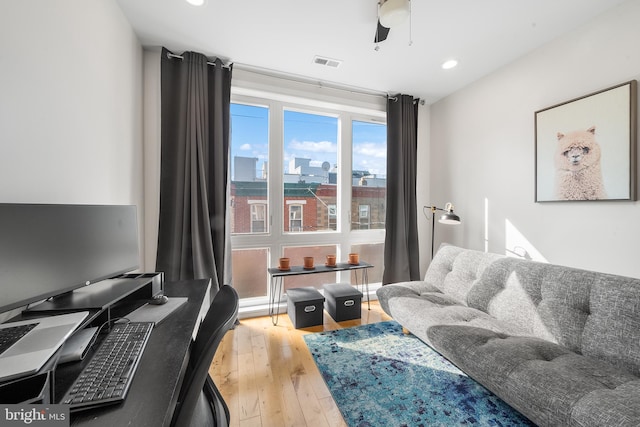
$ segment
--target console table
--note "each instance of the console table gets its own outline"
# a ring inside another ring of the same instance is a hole
[[[289,270],[282,270],[277,267],[268,268],[268,272],[270,279],[269,314],[272,320],[273,325],[277,325],[279,313],[279,305],[282,295],[284,277],[298,275],[322,273],[352,270],[355,272],[356,288],[362,285],[364,290],[366,290],[368,307],[370,310],[370,305],[368,281],[368,269],[375,266],[361,260],[358,264],[338,263],[334,266],[318,265],[308,269],[301,266],[291,266]],[[361,281],[358,280],[358,272],[361,272]]]

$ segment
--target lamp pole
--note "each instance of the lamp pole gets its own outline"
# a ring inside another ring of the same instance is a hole
[[[461,221],[459,216],[453,212],[454,208],[451,203],[447,203],[444,209],[433,206],[428,207],[431,210],[432,234],[431,232],[431,258],[432,260],[434,255],[435,225],[435,215],[436,211],[441,211],[445,212],[440,216],[439,222],[445,224],[451,224],[453,225],[460,224]],[[423,209],[427,207],[426,205]]]
[[[438,208],[434,207],[436,206],[431,206],[431,214],[432,212],[431,219],[432,224],[431,243],[431,260],[433,259],[434,253],[434,247],[435,219],[435,213]]]

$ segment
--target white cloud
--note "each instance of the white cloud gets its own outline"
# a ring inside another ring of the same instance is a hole
[[[365,170],[374,175],[381,176],[386,176],[386,161],[377,159],[379,158],[375,158],[371,160],[363,159],[354,165],[354,170]]]
[[[290,150],[302,151],[317,152],[332,153],[337,152],[337,145],[330,141],[303,141],[293,140],[289,145]]]
[[[369,156],[377,158],[386,158],[387,152],[386,145],[378,143],[364,142],[366,143],[360,143],[355,145],[353,150],[354,154],[365,156]]]
[[[244,143],[246,144],[242,144],[239,148],[239,150],[243,151],[247,151],[251,150],[251,145],[248,143]]]

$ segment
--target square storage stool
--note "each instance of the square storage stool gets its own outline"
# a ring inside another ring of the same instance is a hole
[[[348,284],[327,284],[323,286],[326,300],[325,307],[327,311],[336,322],[348,320],[357,319],[361,318],[361,303],[363,294],[355,288]]]
[[[305,287],[303,288],[291,288],[286,291],[287,297],[287,312],[295,328],[302,328],[319,325],[323,325],[323,303],[325,299],[319,291],[312,287]]]

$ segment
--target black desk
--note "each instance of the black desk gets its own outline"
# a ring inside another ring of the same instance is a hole
[[[312,268],[307,269],[302,266],[293,266],[288,270],[281,270],[276,267],[267,269],[270,276],[270,285],[269,314],[272,320],[273,325],[277,325],[279,313],[279,304],[281,300],[284,285],[283,284],[284,277],[289,276],[344,271],[355,271],[356,288],[362,284],[364,292],[366,288],[368,307],[370,309],[369,291],[368,282],[368,269],[374,267],[370,263],[360,261],[358,264],[342,263],[338,263],[334,266],[318,265]],[[362,271],[362,279],[359,283],[357,272]]]
[[[125,401],[121,404],[113,405],[72,414],[71,426],[99,426],[118,427],[127,425],[156,427],[170,425],[188,360],[190,347],[196,328],[200,323],[209,305],[209,280],[204,280],[169,282],[165,284],[165,295],[172,297],[188,297],[188,301],[165,319],[153,329]],[[60,399],[70,384],[77,376],[92,354],[89,353],[83,362],[58,366],[56,373],[56,402]]]

